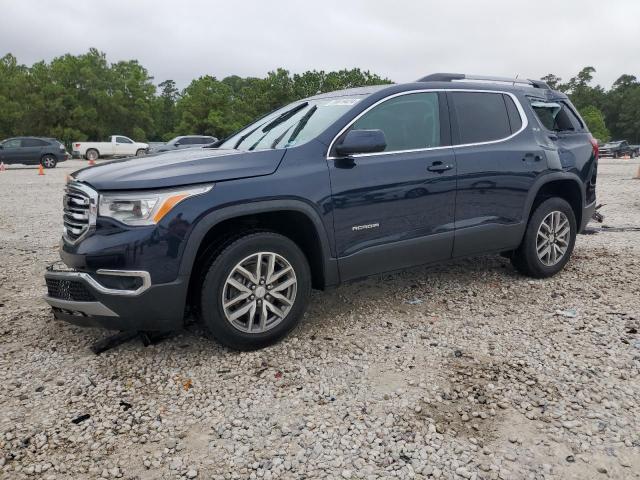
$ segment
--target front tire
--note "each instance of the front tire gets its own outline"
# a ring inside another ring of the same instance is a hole
[[[299,322],[307,307],[311,286],[310,269],[305,255],[295,243],[288,238],[272,232],[259,232],[242,237],[229,244],[212,260],[201,286],[201,314],[203,323],[218,341],[228,347],[238,350],[253,350],[273,344],[288,334]]]
[[[50,168],[55,168],[57,164],[57,160],[54,155],[46,154],[41,159],[41,165],[45,168],[49,169]]]
[[[564,268],[569,260],[575,244],[577,229],[577,224],[573,210],[569,204],[563,198],[550,198],[540,204],[530,217],[523,241],[517,250],[515,250],[511,258],[511,262],[516,269],[525,275],[536,278],[546,278],[554,275]]]
[[[135,156],[138,157],[146,154],[146,150],[142,149],[140,149],[136,151]]]

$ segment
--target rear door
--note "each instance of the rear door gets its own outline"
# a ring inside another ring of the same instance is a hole
[[[453,219],[455,199],[455,161],[450,145],[450,132],[445,93],[432,92],[407,92],[384,100],[366,111],[337,139],[336,144],[352,129],[378,129],[384,132],[388,146],[383,152],[352,155],[347,158],[336,157],[332,150],[328,161],[331,181],[335,239],[342,281],[373,274],[450,258],[453,241]]]
[[[29,164],[38,164],[43,153],[43,148],[49,144],[42,140],[38,139],[28,138],[24,138],[21,142],[22,147],[21,150],[22,162]]]
[[[538,146],[530,129],[526,128],[528,121],[519,99],[513,93],[494,91],[452,91],[447,92],[452,120],[454,149],[458,170],[458,177],[455,219],[454,257],[515,248],[520,242],[526,221],[523,217],[528,194],[536,179],[546,168],[546,159],[543,149]]]

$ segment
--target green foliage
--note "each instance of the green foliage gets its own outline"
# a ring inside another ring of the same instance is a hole
[[[255,119],[284,104],[316,93],[357,86],[391,82],[374,74],[356,69],[333,72],[313,71],[292,75],[287,70],[279,69],[262,78],[232,76],[219,80],[209,75],[193,80],[181,93],[173,80],[165,80],[156,87],[146,69],[134,60],[109,64],[104,53],[92,48],[86,54],[74,56],[69,54],[53,59],[50,63],[39,62],[29,67],[19,64],[12,54],[0,58],[0,139],[18,135],[52,136],[68,144],[77,140],[101,140],[112,134],[123,134],[138,140],[168,140],[177,135],[196,134],[208,134],[224,137]]]
[[[605,124],[604,114],[596,107],[592,105],[580,109],[580,114],[585,121],[592,135],[602,143],[609,141],[611,137],[610,133]]]
[[[112,134],[123,134],[139,140],[168,140],[177,135],[208,134],[223,138],[257,118],[287,103],[320,93],[354,87],[390,83],[388,79],[357,68],[328,72],[315,70],[297,74],[281,69],[269,72],[265,78],[230,76],[220,80],[212,76],[205,76],[195,79],[181,92],[173,80],[165,80],[156,87],[147,70],[135,60],[108,63],[105,54],[91,48],[87,53],[80,55],[63,55],[48,62],[38,62],[29,67],[21,65],[11,53],[0,58],[0,138],[21,135],[52,136],[68,144],[75,140],[101,140]],[[626,139],[633,143],[640,143],[640,82],[632,75],[622,75],[607,92],[598,85],[592,86],[594,67],[587,66],[565,84],[560,77],[550,74],[542,78],[553,88],[567,93],[584,118],[593,134],[602,141],[609,138]]]

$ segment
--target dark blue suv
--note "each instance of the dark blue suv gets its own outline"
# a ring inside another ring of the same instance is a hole
[[[537,81],[435,74],[409,84],[361,88],[322,94],[285,106],[211,147],[107,163],[75,172],[67,185],[64,200],[64,233],[59,251],[64,265],[51,265],[46,274],[48,300],[57,319],[118,330],[163,331],[179,329],[193,313],[222,343],[236,349],[260,348],[281,338],[293,328],[304,314],[311,288],[321,289],[365,276],[472,255],[502,253],[521,273],[538,278],[553,276],[569,261],[576,237],[590,219],[596,202],[597,144],[566,96]]]

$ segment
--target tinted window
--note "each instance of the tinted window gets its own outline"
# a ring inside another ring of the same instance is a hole
[[[20,139],[11,139],[4,142],[3,145],[4,148],[19,148],[21,143]]]
[[[128,143],[126,144],[134,143],[131,140],[125,137],[118,136],[117,138],[116,136],[116,142],[119,143]]]
[[[48,143],[42,140],[36,139],[23,139],[22,142],[22,147],[39,147],[46,146],[49,144]]]
[[[503,97],[506,105],[511,129],[511,133],[517,132],[522,126],[522,120],[517,108],[513,100],[510,96],[505,94]]]
[[[388,100],[372,109],[355,122],[350,129],[379,129],[384,132],[387,144],[385,151],[396,151],[435,147],[440,145],[440,127],[438,93],[429,92],[403,95]]]
[[[176,143],[178,143],[181,145],[189,145],[193,143],[191,138],[185,137],[184,137],[177,140]]]
[[[511,135],[511,128],[506,105],[502,95],[498,93],[462,92],[451,92],[457,119],[461,144],[477,143],[501,139]]]

